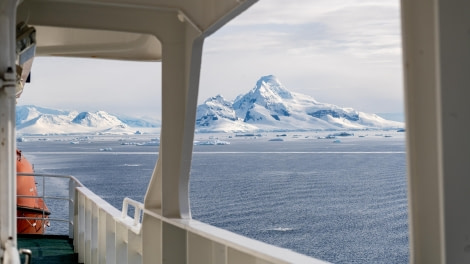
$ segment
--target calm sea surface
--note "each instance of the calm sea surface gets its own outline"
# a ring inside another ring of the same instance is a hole
[[[234,232],[321,259],[336,263],[408,263],[408,245],[406,159],[404,134],[395,132],[369,132],[356,132],[354,136],[333,139],[317,139],[329,133],[283,133],[265,134],[255,137],[237,137],[227,134],[218,135],[196,134],[195,139],[201,142],[217,138],[231,143],[228,145],[198,145],[194,147],[190,186],[190,197],[193,218]],[[119,209],[125,196],[142,202],[158,153],[158,146],[137,146],[132,143],[151,141],[151,136],[137,135],[122,137],[115,136],[75,137],[26,137],[26,142],[18,142],[18,147],[34,165],[36,172],[74,175],[79,179],[84,185]],[[48,193],[60,192],[61,187],[66,188],[65,182],[56,179],[45,183]],[[64,206],[56,201],[46,201],[54,214],[54,207]],[[64,228],[58,223],[52,223],[51,233]],[[268,141],[275,137],[284,141]]]

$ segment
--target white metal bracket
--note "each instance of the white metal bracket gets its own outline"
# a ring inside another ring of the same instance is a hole
[[[2,79],[0,79],[0,88],[3,89],[9,87],[16,87],[16,75],[14,71],[13,72],[13,68],[9,67],[5,73],[3,75]]]

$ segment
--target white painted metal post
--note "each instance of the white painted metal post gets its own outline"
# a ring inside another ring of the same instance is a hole
[[[470,2],[466,1],[426,0],[402,1],[405,83],[405,89],[407,113],[408,161],[409,186],[411,263],[470,263],[470,161],[470,142],[467,137],[470,126],[470,105],[468,101],[470,97]]]
[[[168,45],[163,39],[162,80],[163,93],[162,98],[162,124],[161,133],[160,154],[159,158],[162,158],[162,186],[166,186],[162,190],[162,215],[166,217],[175,218],[190,218],[188,188],[194,132],[195,114],[195,107],[194,109],[188,105],[197,100],[198,79],[196,83],[190,81],[190,76],[195,75],[199,76],[200,66],[199,62],[202,47],[193,47],[194,36],[186,35],[185,32],[191,32],[191,28],[180,21],[179,29],[175,30],[172,38],[180,40],[176,45],[172,39]],[[193,55],[194,53],[199,54],[199,58]],[[194,94],[195,92],[196,96],[188,96]],[[186,131],[191,131],[191,133],[186,133]]]
[[[470,10],[470,1],[452,1],[438,0],[439,49],[440,85],[439,89],[440,105],[439,111],[441,118],[440,132],[442,168],[443,213],[445,252],[445,263],[470,263],[470,141],[467,136],[470,129]]]
[[[68,205],[69,207],[69,238],[73,239],[74,237],[74,230],[75,218],[74,220],[75,214],[75,204],[76,200],[75,189],[77,187],[74,180],[70,177],[68,185],[69,191],[69,201]]]
[[[73,245],[78,249],[78,259],[79,263],[84,263],[85,261],[85,252],[86,248],[85,243],[86,243],[85,239],[86,235],[85,236],[86,230],[86,206],[85,208],[86,201],[86,197],[83,193],[79,192],[75,192],[78,194],[78,198],[75,203],[78,203],[78,222],[75,226],[77,227],[77,232],[74,237],[74,241],[78,241]]]
[[[189,175],[193,143],[196,107],[202,49],[202,38],[198,39],[200,32],[196,31],[189,23],[179,20],[176,13],[166,25],[172,25],[171,30],[161,38],[163,48],[162,71],[162,121],[161,138],[159,159],[145,199],[146,208],[159,211],[163,216],[171,218],[190,218],[189,199]],[[176,236],[173,229],[167,225],[161,225],[162,244],[161,255],[155,256],[159,250],[148,250],[144,255],[143,263],[153,263],[157,257],[173,263],[184,263],[186,250],[184,232],[182,236]],[[144,251],[156,242],[152,230],[156,230],[154,226],[149,225],[152,220],[144,216],[143,229],[143,241]]]
[[[401,1],[402,13],[405,89],[405,95],[407,135],[408,181],[410,218],[409,216],[410,234],[410,263],[441,263],[444,254],[441,249],[442,237],[442,225],[440,200],[442,195],[440,187],[441,167],[439,160],[438,128],[439,124],[437,98],[438,77],[437,72],[438,68],[437,45],[437,31],[435,27],[437,20],[435,6],[426,0],[417,0],[415,1]]]
[[[169,218],[176,218],[191,219],[191,214],[189,204],[189,174],[191,165],[194,131],[203,43],[205,38],[255,2],[251,0],[237,3],[232,9],[220,10],[221,12],[209,27],[203,30],[181,13],[176,13],[165,21],[165,29],[161,32],[155,34],[162,44],[162,122],[159,158],[150,182],[144,201],[145,209]],[[168,225],[160,223],[144,215],[142,224],[143,244],[143,263],[159,263],[163,260],[173,263],[185,263],[187,259],[187,234]],[[159,245],[158,249],[151,245]]]
[[[10,236],[16,246],[16,165],[15,161],[16,157],[15,152],[16,145],[15,136],[15,107],[16,103],[15,98],[16,74],[15,59],[16,61],[16,14],[17,0],[4,0],[0,2],[0,212],[0,232],[1,246],[3,249]]]

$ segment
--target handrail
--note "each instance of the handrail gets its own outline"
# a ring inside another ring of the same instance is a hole
[[[127,197],[123,201],[122,211],[117,209],[92,192],[72,176],[43,174],[40,177],[69,178],[69,219],[65,220],[48,218],[47,221],[69,221],[69,237],[73,239],[74,250],[78,255],[79,263],[99,263],[103,262],[115,263],[119,261],[123,263],[145,263],[154,256],[161,258],[169,247],[175,247],[171,250],[181,250],[182,254],[187,254],[187,258],[200,257],[199,251],[203,251],[205,257],[216,253],[217,262],[191,262],[187,263],[238,263],[242,259],[248,259],[255,262],[272,263],[311,263],[320,264],[325,262],[302,255],[286,249],[280,248],[235,234],[229,231],[214,227],[192,219],[177,219],[167,218],[152,210],[144,208],[144,204]],[[144,236],[149,230],[162,244],[158,247],[150,246],[144,242]],[[164,236],[166,232],[185,235],[179,236],[175,240],[173,236]],[[134,207],[133,217],[128,215],[129,206]],[[146,229],[143,228],[144,217],[147,217]],[[144,250],[147,254],[144,261]],[[38,176],[36,173],[28,176]],[[225,262],[218,261],[225,258]],[[177,245],[173,243],[181,243]]]
[[[202,248],[194,245],[206,243],[203,241],[210,241],[215,242],[210,245],[220,245],[225,252],[232,252],[237,251],[247,255],[250,258],[271,263],[308,263],[325,264],[326,262],[293,252],[287,249],[276,247],[259,241],[253,240],[213,226],[191,219],[177,219],[167,218],[149,209],[145,209],[143,203],[134,200],[127,197],[123,201],[123,209],[120,217],[122,222],[128,225],[128,230],[133,232],[137,236],[142,237],[141,223],[143,214],[161,222],[160,228],[163,228],[163,223],[170,225],[185,233],[187,238],[184,243],[186,247],[195,247],[201,250]],[[127,213],[129,204],[135,208],[132,224]],[[228,258],[233,258],[231,261],[235,260],[233,255],[226,253]],[[231,263],[228,259],[225,263]],[[137,254],[141,254],[140,250]]]
[[[42,173],[17,173],[17,176],[35,176],[42,177],[59,178],[63,178],[70,179],[77,183],[78,188],[79,187],[83,187],[84,186],[78,179],[71,175],[52,174]]]
[[[141,219],[142,213],[145,209],[143,204],[128,197],[125,197],[123,201],[122,213],[121,216],[123,220],[127,217],[129,217],[127,213],[128,213],[128,205],[132,205],[134,208],[133,225],[136,226],[140,224],[141,224]]]
[[[69,237],[73,239],[73,227],[74,223],[73,221],[74,217],[75,189],[77,187],[83,187],[83,185],[78,179],[73,176],[69,175],[54,174],[42,173],[17,173],[17,176],[42,177],[42,191],[41,195],[17,195],[17,198],[24,198],[28,199],[41,198],[45,201],[48,200],[59,200],[68,201],[69,205],[69,213],[67,218],[57,218],[49,217],[44,208],[38,210],[42,210],[42,217],[35,217],[17,216],[17,219],[35,220],[39,220],[51,222],[64,222],[69,224]],[[47,191],[45,181],[46,178],[55,178],[64,179],[69,181],[67,193],[62,196],[60,195],[47,195]]]

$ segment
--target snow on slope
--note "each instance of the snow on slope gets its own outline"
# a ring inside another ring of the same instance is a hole
[[[317,102],[313,97],[289,91],[274,75],[269,75],[260,78],[249,92],[236,98],[234,102],[227,101],[220,95],[209,98],[202,104],[198,106],[196,116],[196,132],[238,132],[332,130],[393,129],[404,128],[404,123],[384,119],[374,114],[360,112],[350,108],[343,108],[330,104]],[[134,134],[138,130],[154,128],[158,129],[158,125],[153,122],[135,118],[114,116],[103,111],[91,112],[85,112],[67,111],[30,106],[17,106],[17,112],[16,121],[18,134],[60,134],[83,133]]]
[[[82,112],[77,115],[71,122],[77,124],[85,126],[105,129],[110,127],[117,126],[121,126],[126,127],[126,125],[121,122],[118,118],[107,113],[103,111],[99,111],[94,113],[88,112]]]
[[[256,85],[253,89],[243,96],[239,97],[234,101],[233,106],[238,116],[243,118],[245,122],[246,122],[253,118],[249,113],[254,104],[261,106],[271,112],[275,112],[275,115],[288,116],[288,107],[285,102],[292,99],[292,95],[279,81],[275,76],[270,75],[263,77],[257,81]],[[251,113],[253,115],[257,114]]]
[[[363,113],[350,108],[343,108],[330,104],[318,102],[309,96],[289,91],[274,75],[260,77],[253,89],[243,95],[238,96],[233,103],[224,100],[222,96],[213,97],[206,100],[202,105],[198,106],[196,128],[198,132],[230,131],[235,132],[267,131],[324,130],[365,129],[387,129],[404,128],[404,123],[386,120],[374,114]]]
[[[238,119],[236,114],[232,107],[232,103],[225,100],[221,95],[217,95],[206,100],[204,104],[200,105],[197,109],[197,114],[196,125],[200,131],[204,131],[204,127],[208,127],[210,132],[239,132],[255,130],[258,128],[252,125],[243,123]],[[216,121],[218,126],[215,128],[211,125]]]
[[[65,134],[86,133],[109,134],[133,134],[142,127],[130,126],[122,121],[117,117],[103,111],[89,112],[65,111],[39,107],[30,105],[17,106],[16,123],[17,134],[38,134],[42,135],[51,134]],[[125,118],[132,124],[146,124],[149,128],[149,124],[147,121],[136,119]]]

